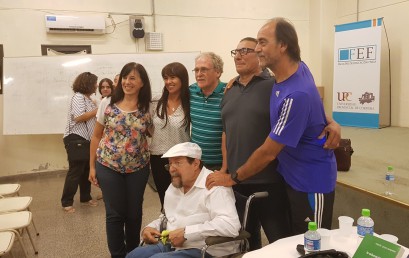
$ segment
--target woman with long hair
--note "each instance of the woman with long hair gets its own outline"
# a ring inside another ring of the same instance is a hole
[[[152,173],[162,207],[163,209],[164,198],[165,192],[171,182],[171,178],[169,172],[165,170],[164,166],[168,164],[168,160],[160,158],[170,148],[179,143],[190,141],[190,125],[189,80],[187,70],[183,64],[176,62],[166,65],[162,70],[162,76],[164,84],[162,95],[158,101],[153,103],[151,110],[152,118],[154,126],[154,132],[152,136],[152,141],[150,147],[151,158],[150,159]]]
[[[112,257],[123,257],[139,245],[142,214],[143,197],[149,174],[149,154],[147,138],[151,124],[151,117],[149,111],[149,107],[151,99],[151,86],[146,70],[142,65],[133,62],[125,65],[121,71],[118,84],[112,97],[102,99],[97,114],[97,121],[91,141],[90,168],[89,180],[95,185],[100,186],[104,199],[106,211],[106,227],[108,246]]]
[[[84,72],[77,76],[72,87],[74,94],[70,102],[66,128],[65,129],[63,141],[68,155],[68,150],[75,141],[81,140],[85,140],[89,141],[93,132],[96,120],[95,116],[97,111],[97,105],[91,100],[90,96],[95,93],[97,86],[97,76],[88,72]],[[70,213],[76,212],[73,206],[73,200],[79,185],[80,193],[80,202],[92,206],[96,206],[97,202],[91,199],[91,186],[88,180],[89,164],[89,153],[80,160],[74,160],[68,156],[69,167],[65,181],[61,200],[62,206],[65,212]]]

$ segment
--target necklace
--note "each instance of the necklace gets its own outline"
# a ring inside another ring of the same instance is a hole
[[[175,107],[171,107],[168,103],[168,109],[172,111],[173,112],[177,109]]]
[[[170,111],[171,109],[173,113],[177,108],[179,105],[178,104],[174,106],[172,105],[170,105],[169,101],[168,103],[168,107]]]

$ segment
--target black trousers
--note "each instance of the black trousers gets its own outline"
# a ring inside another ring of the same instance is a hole
[[[164,199],[165,193],[171,182],[171,177],[169,172],[165,170],[164,166],[169,163],[167,158],[161,158],[162,155],[151,155],[150,157],[150,161],[152,174],[157,190],[161,204],[161,210],[163,210]]]
[[[68,160],[69,164],[69,168],[65,180],[61,201],[63,207],[72,206],[73,204],[73,200],[79,185],[80,193],[80,202],[87,202],[92,199],[91,194],[91,185],[88,180],[89,174],[89,156],[87,160],[81,161],[72,161]],[[74,140],[85,139],[78,135],[74,134],[70,134],[63,139],[65,147],[67,148],[68,143]]]
[[[308,221],[315,221],[318,228],[322,228],[331,229],[332,223],[333,208],[335,195],[335,191],[328,193],[310,193],[302,192],[294,190],[291,186],[287,184],[286,188],[289,201],[290,205],[291,223],[294,236],[295,235],[305,233],[308,229]]]
[[[249,240],[250,250],[255,250],[262,247],[260,230],[262,226],[269,243],[271,243],[277,240],[291,235],[288,200],[285,187],[284,181],[280,180],[279,182],[267,184],[240,184],[232,186],[235,191],[247,197],[256,192],[268,191],[269,195],[267,198],[255,199],[251,205],[248,217],[247,231],[251,234],[251,238]],[[244,205],[236,205],[240,216],[244,211]]]

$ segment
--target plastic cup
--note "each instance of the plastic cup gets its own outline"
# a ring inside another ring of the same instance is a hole
[[[338,216],[339,224],[340,234],[344,236],[347,236],[351,234],[352,232],[352,227],[354,220],[353,218],[346,216],[340,216],[339,218]]]
[[[330,230],[323,228],[322,228],[317,229],[317,230],[321,237],[321,250],[327,250],[331,248],[330,244],[330,240],[331,236]]]
[[[381,237],[379,238],[381,238],[387,241],[392,243],[397,244],[398,239],[399,238],[395,236],[390,234],[383,234],[379,236]]]

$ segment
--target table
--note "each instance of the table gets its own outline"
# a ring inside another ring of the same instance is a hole
[[[276,241],[258,250],[252,251],[245,254],[242,258],[270,258],[274,257],[285,258],[296,258],[301,257],[296,250],[297,244],[303,244],[304,239],[302,234],[294,236],[285,238]],[[342,251],[347,253],[351,258],[359,245],[359,241],[358,236],[354,233],[348,236],[344,236],[340,234],[339,229],[330,230],[330,235],[329,248],[325,249],[334,249],[338,251]],[[409,249],[405,247],[405,252],[403,258],[408,257],[409,253]],[[354,232],[356,232],[356,227],[354,227]],[[374,235],[378,236],[377,234]]]

